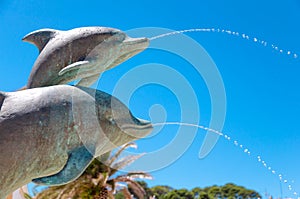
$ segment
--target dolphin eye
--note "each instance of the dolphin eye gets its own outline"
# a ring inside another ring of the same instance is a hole
[[[126,36],[124,33],[120,32],[119,33],[113,36],[115,40],[121,42],[125,40]]]
[[[126,39],[127,35],[123,33],[122,34],[121,32],[120,37],[122,40],[122,41]]]

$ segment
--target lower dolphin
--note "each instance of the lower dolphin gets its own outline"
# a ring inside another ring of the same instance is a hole
[[[114,97],[108,94],[98,90],[82,87],[76,87],[65,85],[55,86],[31,89],[14,92],[0,92],[0,152],[0,199],[32,180],[37,183],[49,185],[58,185],[67,183],[79,177],[92,160],[93,158],[105,153],[121,145],[145,136],[151,132],[153,126],[148,122],[135,118],[124,104]]]

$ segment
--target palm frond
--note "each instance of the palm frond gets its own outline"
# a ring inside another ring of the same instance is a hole
[[[98,178],[94,178],[90,180],[92,181],[94,185],[101,186],[105,186],[109,177],[108,173],[99,173],[98,176]]]
[[[132,191],[137,197],[143,199],[146,194],[146,193],[143,187],[138,183],[131,179],[127,176],[119,176],[115,179],[119,182],[125,182]]]
[[[127,188],[124,188],[121,190],[125,198],[126,199],[132,199],[131,193],[129,192]]]
[[[130,147],[133,148],[135,148],[136,150],[137,146],[135,143],[131,142],[132,143],[128,143],[122,146],[121,147],[106,163],[110,168],[111,166],[119,157],[123,151]]]
[[[114,193],[115,193],[116,189],[116,184],[115,179],[109,179],[106,183],[106,185],[110,187],[111,188],[111,192]]]
[[[143,154],[135,155],[133,155],[127,156],[123,158],[112,164],[111,169],[112,167],[113,171],[111,171],[110,175],[113,175],[116,171],[120,170],[125,167],[129,165],[144,155],[145,155],[144,152]]]
[[[115,199],[115,198],[112,192],[108,192],[108,199]]]
[[[135,172],[131,172],[126,174],[126,176],[127,176],[133,180],[134,179],[143,179],[152,180],[153,178],[153,176],[145,172],[141,171],[137,171]]]

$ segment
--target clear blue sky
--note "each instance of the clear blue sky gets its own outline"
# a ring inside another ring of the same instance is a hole
[[[267,41],[269,45],[265,47],[254,42],[226,34],[216,33],[188,33],[186,34],[201,44],[215,62],[224,82],[227,100],[226,118],[223,131],[250,149],[252,154],[249,156],[231,142],[221,139],[209,155],[203,159],[198,158],[199,150],[204,138],[205,132],[201,131],[181,158],[165,168],[152,172],[155,179],[147,182],[152,186],[158,184],[167,185],[177,188],[192,188],[198,186],[202,187],[215,184],[220,185],[231,182],[257,190],[263,195],[267,192],[276,197],[280,197],[280,185],[278,174],[282,173],[284,179],[290,180],[293,190],[288,190],[289,183],[282,182],[283,196],[292,197],[294,191],[300,192],[299,146],[300,140],[299,130],[300,112],[300,59],[272,49],[270,44],[276,44],[281,48],[300,54],[300,4],[299,0],[275,1],[219,1],[215,0],[207,1],[136,1],[75,1],[17,1],[1,0],[0,5],[0,91],[13,91],[25,85],[32,66],[38,54],[37,49],[32,45],[22,42],[21,38],[29,32],[42,28],[51,28],[64,30],[84,26],[106,26],[113,27],[126,31],[134,28],[157,27],[179,30],[193,28],[218,28],[236,31]],[[153,62],[167,65],[176,70],[189,80],[199,100],[201,115],[200,124],[208,125],[210,121],[211,109],[210,97],[206,86],[201,76],[196,74],[185,61],[169,53],[149,49],[116,68],[105,73],[100,81],[98,88],[111,93],[116,81],[128,71],[136,66]],[[155,85],[148,85],[137,90],[132,97],[130,107],[134,114],[142,118],[149,119],[149,109],[152,104],[161,104],[168,114],[167,121],[180,121],[179,103],[175,95],[166,88]],[[140,151],[150,152],[160,149],[176,137],[176,128],[169,126],[151,138],[138,142]],[[278,173],[273,174],[257,160],[258,154]],[[196,108],[191,106],[190,111]]]

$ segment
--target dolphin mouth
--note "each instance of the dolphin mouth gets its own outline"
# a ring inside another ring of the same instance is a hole
[[[121,130],[130,135],[137,138],[142,138],[150,134],[153,129],[151,122],[144,120],[140,119],[136,119],[135,118],[134,123],[124,124],[120,126],[119,126]]]
[[[142,122],[138,124],[133,124],[135,123],[129,124],[125,124],[120,126],[121,129],[124,130],[152,130],[153,128],[152,124],[150,123],[152,122],[147,121],[143,122],[145,121]]]
[[[123,51],[119,57],[110,64],[111,65],[107,68],[109,69],[114,67],[122,63],[132,57],[146,49],[149,45],[149,39],[144,37],[145,38],[133,38],[127,37],[122,43],[122,51]]]
[[[134,38],[128,37],[122,42],[126,45],[137,45],[141,47],[143,47],[143,49],[147,48],[149,44],[149,39],[145,37],[139,38]]]
[[[127,37],[123,42],[123,47],[124,53],[119,57],[126,57],[127,59],[146,49],[149,45],[149,39],[144,37],[142,38],[135,38]]]

